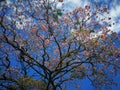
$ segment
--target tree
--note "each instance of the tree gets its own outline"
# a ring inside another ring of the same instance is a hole
[[[4,89],[13,90],[17,89],[18,90],[30,90],[28,89],[35,90],[42,89],[48,90],[52,89],[53,90],[62,89],[65,87],[65,83],[76,79],[81,80],[87,77],[91,81],[92,85],[98,89],[107,88],[114,84],[113,78],[117,73],[120,68],[120,48],[115,45],[114,41],[119,39],[116,33],[108,29],[112,24],[108,22],[112,18],[103,16],[103,13],[109,14],[107,7],[100,7],[96,6],[93,10],[89,4],[82,8],[82,7],[77,8],[71,12],[64,12],[64,10],[57,8],[57,3],[63,3],[63,0],[54,1],[50,0],[12,0],[10,1],[2,2],[0,7],[1,11],[0,18],[0,74],[0,88]]]

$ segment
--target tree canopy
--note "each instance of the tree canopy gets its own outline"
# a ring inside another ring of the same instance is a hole
[[[63,6],[65,1],[61,0],[8,0],[0,2],[0,88],[4,90],[4,89],[9,90],[61,90],[67,89],[65,87],[66,83],[79,80],[80,81],[85,78],[88,78],[93,86],[98,89],[109,88],[113,85],[117,85],[114,81],[114,76],[116,76],[120,68],[120,47],[117,46],[114,41],[119,41],[118,34],[107,28],[115,24],[110,21],[112,17],[107,17],[102,14],[104,13],[109,14],[109,11],[106,6],[100,7],[97,5],[92,6],[87,4],[85,7],[81,7],[77,8],[70,12],[65,12],[65,10],[57,7],[60,2]]]

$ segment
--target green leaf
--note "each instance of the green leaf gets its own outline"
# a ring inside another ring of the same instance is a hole
[[[85,31],[83,30],[85,29],[82,29],[78,30],[78,33]]]
[[[47,7],[45,8],[49,9],[53,9],[52,8],[49,4],[45,6]]]
[[[60,9],[57,10],[57,15],[62,16],[62,13]]]
[[[109,50],[108,55],[113,55],[113,53],[114,52],[110,51]]]
[[[54,14],[53,15],[54,21],[58,21],[58,15]]]
[[[96,32],[94,30],[90,30],[90,33]]]

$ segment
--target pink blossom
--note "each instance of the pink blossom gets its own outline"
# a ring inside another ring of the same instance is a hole
[[[40,24],[42,31],[43,29],[46,33],[48,29],[47,26],[43,25],[45,24]]]

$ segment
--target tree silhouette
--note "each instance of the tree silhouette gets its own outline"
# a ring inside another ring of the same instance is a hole
[[[58,3],[64,3],[63,0],[54,1],[48,0],[13,0],[1,3],[0,8],[1,9],[0,13],[0,88],[8,90],[56,90],[61,89],[61,90],[65,89],[66,83],[72,81],[77,80],[81,80],[87,77],[91,81],[92,85],[101,90],[103,88],[110,88],[111,86],[116,84],[113,77],[117,75],[117,73],[120,68],[120,49],[114,42],[115,40],[119,40],[117,33],[113,32],[107,28],[114,24],[110,23],[111,17],[106,17],[102,13],[109,14],[107,7],[102,7],[94,6],[94,10],[91,5],[86,5],[85,7],[81,7],[77,8],[71,12],[65,12],[64,9],[57,8]]]

